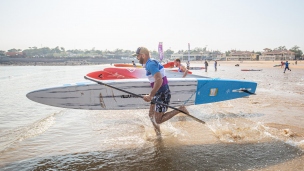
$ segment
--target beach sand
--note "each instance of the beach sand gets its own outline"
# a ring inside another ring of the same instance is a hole
[[[253,69],[251,68],[257,69],[262,68],[260,69],[267,68],[273,68],[275,64],[276,65],[280,65],[281,63],[281,61],[241,61],[243,62],[237,61],[218,61],[218,65],[222,65],[233,66],[237,64],[239,64],[239,67],[242,69],[248,68],[249,69]],[[290,61],[287,61],[290,63],[289,67],[291,68],[304,69],[304,61],[297,61],[297,65],[296,65],[294,60]],[[204,64],[204,61],[191,61],[191,64]],[[212,67],[214,63],[214,61],[208,61],[209,63],[209,67]],[[283,68],[285,67],[284,65]]]

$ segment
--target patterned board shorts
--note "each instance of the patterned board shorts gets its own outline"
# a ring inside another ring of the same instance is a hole
[[[169,105],[171,97],[171,93],[168,85],[167,84],[160,87],[160,88],[157,92],[153,98],[153,101],[160,102],[164,104],[165,104]],[[151,103],[151,104],[155,104],[155,111],[160,113],[165,112],[167,111],[168,107],[157,103],[156,104],[152,102]]]

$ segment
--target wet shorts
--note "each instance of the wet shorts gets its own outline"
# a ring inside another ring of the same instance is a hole
[[[157,92],[153,98],[153,101],[160,102],[164,104],[165,104],[169,105],[171,97],[171,93],[168,85],[167,84],[160,87],[160,88]],[[166,112],[168,108],[167,106],[161,105],[157,103],[156,104],[152,102],[151,103],[151,104],[155,104],[155,111],[160,113],[162,112]]]

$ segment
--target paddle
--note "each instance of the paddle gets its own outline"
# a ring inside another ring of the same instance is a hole
[[[84,78],[97,83],[101,85],[102,85],[118,90],[136,97],[143,98],[143,96],[127,91],[113,86],[107,84],[97,80],[90,78],[86,76],[84,76]],[[176,110],[185,114],[195,120],[201,123],[205,124],[205,122],[187,113],[186,113],[183,111],[179,109],[168,105],[163,103],[152,100],[154,101],[151,102],[166,106],[172,109]]]
[[[239,90],[245,93],[252,94],[250,95],[255,95],[257,94],[247,91],[249,90],[243,89],[245,90]]]

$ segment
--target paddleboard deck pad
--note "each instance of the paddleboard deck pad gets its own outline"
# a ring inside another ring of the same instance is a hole
[[[150,104],[142,99],[106,86],[95,83],[102,80],[100,80],[84,76],[88,79],[94,80],[95,82],[90,81],[71,84],[65,84],[61,86],[43,89],[30,92],[26,95],[28,99],[43,104],[58,107],[75,109],[98,110],[114,110],[137,109],[149,108]],[[181,105],[196,105],[216,102],[249,96],[251,92],[255,94],[257,83],[248,81],[205,78],[168,78],[171,94],[171,98],[170,105],[177,107]],[[127,80],[123,79],[119,80],[107,80],[101,82],[139,95],[144,95],[150,92],[151,88],[147,78],[143,79],[131,79]]]

